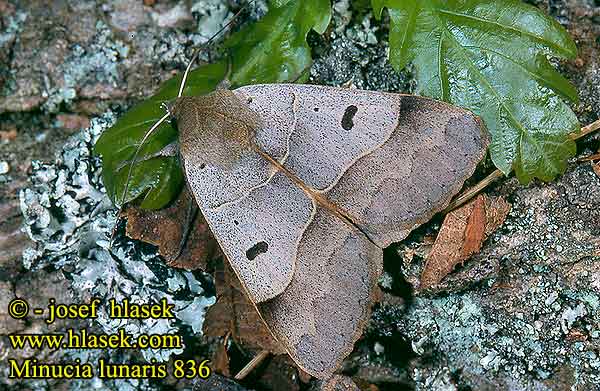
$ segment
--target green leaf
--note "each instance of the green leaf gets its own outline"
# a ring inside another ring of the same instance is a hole
[[[390,20],[390,62],[398,71],[410,63],[414,64],[417,77],[417,92],[467,108],[482,117],[492,136],[490,151],[494,164],[507,175],[513,170],[523,184],[535,178],[549,181],[565,171],[568,158],[575,154],[575,144],[567,135],[580,128],[577,118],[563,99],[577,101],[577,92],[567,79],[558,73],[548,61],[548,57],[571,58],[576,57],[576,46],[566,31],[554,20],[546,16],[536,8],[516,0],[371,0],[376,16],[380,17],[384,6],[388,9]]]
[[[227,59],[218,63],[202,66],[190,73],[183,94],[188,96],[205,94],[214,90],[219,82],[228,76],[228,69],[231,69],[230,79],[234,87],[248,84],[282,82],[296,79],[311,63],[310,49],[305,39],[311,29],[323,34],[329,23],[331,14],[329,0],[288,1],[282,0],[273,0],[268,13],[259,21],[242,29],[227,40],[224,45],[230,54]],[[184,182],[181,166],[176,158],[155,156],[166,146],[177,141],[177,130],[169,123],[164,123],[150,136],[141,149],[124,197],[123,193],[129,172],[129,165],[145,133],[166,113],[160,106],[176,97],[182,74],[164,83],[156,94],[133,108],[120,117],[116,124],[102,134],[95,146],[95,152],[101,156],[103,161],[103,180],[109,196],[115,204],[122,205],[143,195],[142,207],[150,209],[161,209],[176,197]]]
[[[267,15],[248,29],[241,30],[230,38],[225,45],[230,50],[234,72],[231,80],[234,85],[238,85],[281,82],[295,79],[310,67],[312,60],[310,52],[310,48],[306,42],[306,36],[311,29],[321,34],[325,31],[330,22],[331,14],[330,0],[305,0],[301,1],[291,0],[271,1],[273,5]]]

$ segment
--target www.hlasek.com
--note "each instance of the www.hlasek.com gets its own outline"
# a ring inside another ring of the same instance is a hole
[[[96,376],[109,379],[140,378],[166,378],[170,373],[176,378],[207,378],[211,373],[209,360],[175,360],[170,363],[157,363],[155,359],[151,363],[139,364],[120,364],[110,363],[102,359],[95,363],[83,363],[78,359],[73,362],[57,364],[43,363],[34,358],[20,361],[9,357],[8,362],[10,367],[9,378],[17,379],[21,378],[42,379],[56,378],[71,379],[90,379]],[[184,347],[181,336],[165,334],[142,334],[135,337],[121,329],[113,334],[94,334],[85,329],[68,329],[66,334],[12,334],[7,336],[12,350],[23,349],[120,349],[175,349]],[[174,319],[173,304],[168,304],[164,298],[157,303],[145,304],[131,303],[126,299],[119,303],[112,299],[108,303],[108,315],[112,318],[159,319]],[[100,299],[94,298],[89,303],[75,304],[59,304],[51,297],[47,309],[33,308],[33,315],[44,316],[46,324],[52,324],[58,319],[96,319]],[[22,319],[28,316],[31,310],[28,302],[20,298],[16,298],[9,303],[8,314],[15,319]]]

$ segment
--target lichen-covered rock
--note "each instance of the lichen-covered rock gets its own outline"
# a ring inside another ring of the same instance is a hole
[[[34,245],[23,252],[25,268],[40,273],[49,268],[61,276],[71,295],[63,295],[67,305],[73,302],[88,302],[92,297],[101,299],[97,318],[89,325],[99,332],[109,334],[117,333],[120,328],[135,338],[142,334],[176,334],[186,338],[198,337],[201,333],[206,308],[215,302],[214,296],[205,294],[206,277],[202,272],[193,273],[168,267],[156,254],[155,249],[135,243],[119,235],[111,246],[109,239],[116,221],[117,211],[113,208],[101,182],[99,159],[93,156],[91,150],[100,133],[114,122],[114,116],[111,112],[92,120],[92,126],[69,139],[58,154],[55,163],[34,163],[31,178],[31,186],[21,191],[21,207],[25,220],[25,228]],[[145,304],[165,299],[174,306],[175,319],[118,319],[109,317],[107,303],[111,298],[120,303],[126,298],[134,303]],[[51,293],[45,294],[26,284],[19,284],[15,293],[19,297],[39,303],[39,307],[45,307],[43,300],[56,295]],[[183,353],[183,348],[151,350],[146,348],[140,351],[145,361],[166,361],[174,354]],[[93,350],[85,353],[95,362],[99,357],[112,358],[109,351]],[[136,361],[135,353],[131,352],[118,357],[119,363]],[[66,351],[60,360],[75,359],[79,353]],[[120,382],[108,382],[121,389]]]
[[[395,324],[394,330],[411,342],[411,350],[416,356],[409,365],[417,390],[457,390],[467,388],[482,390],[555,390],[561,383],[578,390],[600,389],[600,358],[596,347],[600,344],[600,199],[600,179],[588,164],[572,164],[568,173],[555,183],[520,188],[516,181],[510,181],[495,191],[509,196],[513,208],[502,229],[495,233],[481,252],[465,266],[475,268],[479,262],[499,264],[493,273],[483,273],[478,280],[468,281],[462,292],[430,297],[414,297],[396,312],[386,305],[374,314],[374,324]],[[420,272],[414,266],[404,270],[406,279],[418,278]]]
[[[85,110],[98,113],[107,107],[103,102],[117,101],[150,95],[159,82],[169,78],[172,69],[186,67],[189,46],[201,44],[214,34],[232,14],[223,0],[197,1],[188,8],[173,0],[153,7],[136,0],[116,0],[100,4],[95,1],[82,1],[13,3],[2,1],[4,11],[0,20],[6,29],[0,36],[0,60],[10,72],[0,72],[0,113],[26,111],[40,108],[47,113],[54,113],[67,108],[78,110],[77,105],[85,104]],[[192,27],[194,18],[200,21],[197,31],[182,35],[174,26]]]

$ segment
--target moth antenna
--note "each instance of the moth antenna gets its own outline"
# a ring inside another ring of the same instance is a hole
[[[137,160],[140,151],[143,145],[150,135],[166,120],[170,117],[170,113],[168,111],[160,120],[156,122],[144,136],[141,141],[138,145],[134,154],[134,156],[129,165],[128,175],[125,184],[121,199],[121,205],[118,212],[117,219],[112,230],[111,235],[109,241],[109,249],[112,249],[112,247],[120,218],[120,215],[123,210],[123,206],[125,202],[130,180],[132,175],[133,168]]]
[[[118,215],[109,240],[109,249],[112,249],[112,245],[115,237],[120,217],[120,215],[123,210],[123,205],[124,205],[133,169],[138,158],[139,153],[142,147],[148,138],[163,122],[169,118],[171,114],[168,112],[164,116],[153,125],[146,133],[138,145],[134,154],[133,158],[129,164],[128,176],[127,177],[121,199],[121,204]]]
[[[192,57],[188,63],[185,71],[183,75],[179,90],[177,97],[181,97],[184,89],[187,78],[193,64],[197,59],[201,52],[207,48],[210,43],[224,31],[230,27],[233,23],[250,4],[254,3],[255,0],[251,0],[238,11],[229,21],[212,36],[200,47],[195,49]]]
[[[212,36],[200,47],[195,49],[194,53],[191,59],[188,63],[184,72],[177,96],[178,98],[182,96],[187,78],[193,64],[197,59],[199,55],[210,43],[233,23],[250,4],[254,3],[255,0],[251,0],[245,5],[220,29]],[[167,113],[148,130],[137,147],[133,157],[130,163],[127,177],[121,199],[121,205],[119,215],[123,209],[133,169],[137,161],[140,150],[151,134],[164,122],[170,118],[171,114],[167,109]],[[113,228],[109,242],[109,249],[111,248],[115,237],[119,219],[117,216],[117,221]],[[162,107],[164,108],[167,106],[163,103]]]
[[[205,49],[212,41],[235,21],[248,5],[249,5],[255,1],[252,0],[239,10],[221,29],[211,36],[207,42],[201,47],[196,49],[184,72],[177,97],[181,97],[182,95],[186,80],[193,64],[199,55],[201,51]],[[165,121],[171,116],[167,106],[163,101],[161,107],[166,108],[167,113],[157,122],[146,133],[136,149],[134,156],[129,166],[129,170],[121,201],[124,205],[128,189],[129,182],[131,178],[133,168],[137,160],[140,151],[142,147],[151,134]]]

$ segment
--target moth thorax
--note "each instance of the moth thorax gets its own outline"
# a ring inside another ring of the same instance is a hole
[[[176,99],[169,109],[176,121],[179,134],[180,150],[186,161],[195,161],[205,165],[220,165],[229,167],[241,159],[244,154],[252,150],[255,134],[258,124],[257,115],[247,107],[243,105],[233,92],[226,90],[218,90],[208,95],[195,97],[183,97]]]

